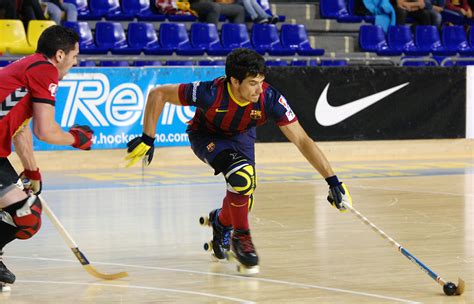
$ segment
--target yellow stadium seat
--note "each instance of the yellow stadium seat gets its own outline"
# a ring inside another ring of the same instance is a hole
[[[10,20],[6,19],[4,20],[0,20],[0,52],[5,53],[9,47],[14,46],[26,47],[29,46],[23,24],[20,20]]]
[[[27,45],[13,46],[9,47],[8,50],[11,54],[31,54],[35,52],[37,47],[38,40],[43,31],[47,28],[55,24],[55,22],[50,20],[31,20],[28,25],[27,40],[28,41]]]

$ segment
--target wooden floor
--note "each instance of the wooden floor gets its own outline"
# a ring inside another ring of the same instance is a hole
[[[255,206],[250,219],[254,241],[261,260],[261,273],[251,278],[237,274],[234,264],[212,262],[208,252],[203,251],[202,246],[211,237],[211,229],[199,227],[198,218],[220,205],[224,191],[222,177],[213,177],[209,169],[192,156],[188,148],[157,149],[153,165],[142,173],[141,168],[123,169],[123,151],[68,152],[38,153],[38,160],[43,172],[45,187],[43,196],[93,265],[102,272],[128,271],[130,277],[114,281],[100,281],[85,272],[45,216],[41,231],[31,240],[13,242],[5,248],[4,262],[18,277],[10,293],[0,294],[0,303],[234,303],[474,303],[474,142],[465,140],[326,143],[320,144],[338,173],[350,189],[356,208],[444,279],[456,282],[459,276],[466,281],[467,292],[459,297],[447,297],[433,280],[349,212],[340,213],[325,201],[327,185],[289,144],[259,144],[257,154],[258,185]]]

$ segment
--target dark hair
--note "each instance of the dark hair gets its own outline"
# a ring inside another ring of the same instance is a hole
[[[59,25],[55,25],[45,29],[39,38],[36,52],[43,54],[47,57],[50,58],[54,56],[58,50],[63,50],[67,54],[74,49],[76,43],[79,42],[79,37],[77,33],[70,29]]]
[[[225,67],[225,71],[227,79],[230,80],[230,77],[234,77],[236,79],[241,82],[247,77],[251,76],[252,77],[259,75],[265,76],[266,72],[265,60],[261,55],[254,51],[249,49],[239,48],[233,50],[227,57]]]

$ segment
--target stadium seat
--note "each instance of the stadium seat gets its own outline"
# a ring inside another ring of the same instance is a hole
[[[347,10],[350,16],[357,16],[355,12],[355,0],[349,0],[347,4]],[[360,16],[365,22],[369,23],[374,24],[375,20],[375,16],[369,14],[369,15]]]
[[[401,66],[414,67],[437,66],[439,66],[438,65],[437,61],[431,58],[427,57],[426,57],[404,56],[406,57],[401,57],[400,64]]]
[[[320,11],[320,17],[327,19],[335,19],[339,22],[343,22],[356,23],[360,22],[364,19],[362,17],[350,15],[348,11],[346,1],[344,0],[321,0],[319,5]]]
[[[453,66],[470,66],[474,65],[474,58],[470,59],[464,58],[460,58],[458,59],[450,59],[443,62],[442,66],[448,67]]]
[[[414,40],[410,26],[404,25],[400,25],[396,26],[389,26],[387,37],[388,49],[378,51],[377,54],[382,55],[394,56],[398,56],[403,53],[407,55],[427,55],[430,53],[426,51],[419,50],[415,44]]]
[[[174,50],[170,49],[162,48],[159,42],[157,34],[152,23],[136,22],[131,22],[128,26],[127,36],[130,47],[139,49],[148,55],[172,55],[173,51]]]
[[[197,20],[197,17],[196,17],[192,15],[183,15],[178,14],[174,15],[166,15],[166,18],[171,22],[192,22]]]
[[[222,60],[200,60],[199,62],[198,60],[198,65],[201,66],[224,66],[225,64],[226,63]]]
[[[251,38],[255,50],[261,54],[267,52],[271,55],[276,56],[290,56],[295,54],[297,52],[295,50],[288,47],[283,47],[280,41],[277,28],[274,24],[253,24]]]
[[[456,54],[456,51],[448,50],[442,45],[438,29],[434,26],[428,25],[420,25],[416,27],[416,32],[415,39],[417,47],[421,50],[430,52],[435,55],[448,56]]]
[[[308,63],[307,60],[292,60],[291,62],[291,66],[307,66]]]
[[[308,62],[308,66],[319,66],[318,60],[312,59],[311,58]]]
[[[89,4],[91,10],[92,16],[101,18],[104,17],[108,20],[133,20],[133,13],[126,12],[126,13],[121,10],[120,4],[119,0],[91,0]]]
[[[452,11],[448,9],[444,9],[441,13],[442,17],[442,21],[445,23],[450,23],[458,25],[463,25],[464,23],[464,17],[458,13],[454,11]]]
[[[55,21],[45,20],[31,20],[28,24],[27,38],[28,44],[26,45],[13,45],[9,47],[9,52],[12,54],[31,54],[35,52],[37,47],[38,40],[42,32],[47,28],[53,25],[55,25]]]
[[[11,61],[5,60],[0,60],[0,67],[2,67],[7,66],[10,62]]]
[[[190,30],[191,38],[191,43],[194,48],[200,49],[204,49],[208,55],[215,56],[224,56],[231,52],[231,48],[223,48],[220,41],[219,36],[216,25],[211,23],[193,23]]]
[[[82,67],[96,67],[96,62],[91,60],[83,60],[85,61],[80,61],[79,66]]]
[[[332,67],[336,67],[347,66],[348,64],[347,60],[343,59],[322,59],[320,63],[320,66]]]
[[[135,66],[139,67],[146,66],[162,66],[162,65],[161,61],[135,61]]]
[[[221,32],[221,40],[224,48],[234,49],[235,48],[253,48],[250,42],[250,38],[245,24],[240,24],[226,23],[222,25]]]
[[[267,66],[287,66],[289,65],[287,61],[285,60],[267,60],[266,63]]]
[[[165,48],[174,50],[178,55],[184,55],[188,56],[199,55],[203,55],[205,50],[202,48],[195,48],[191,45],[187,31],[185,25],[181,23],[161,23],[159,31],[159,38],[161,46]]]
[[[94,16],[91,12],[89,8],[87,0],[64,0],[65,2],[74,4],[76,6],[78,13],[78,19],[81,20],[100,20],[100,16]]]
[[[166,17],[162,14],[153,13],[150,9],[150,0],[122,0],[122,9],[123,11],[133,15],[140,21],[164,21]]]
[[[305,27],[301,24],[283,24],[280,30],[281,40],[283,47],[294,49],[299,55],[306,56],[320,56],[324,54],[324,49],[313,49],[310,45]]]
[[[384,51],[388,50],[388,46],[387,42],[385,38],[385,34],[381,26],[375,25],[361,25],[359,32],[359,45],[362,50],[368,52],[377,52]]]
[[[80,49],[80,53],[85,54],[107,54],[109,48],[105,47],[98,47],[95,42],[88,22],[80,21],[82,22],[64,22],[64,26],[72,29],[78,33],[80,39],[79,43]]]
[[[10,20],[6,19],[4,20],[0,20],[0,52],[4,53],[8,52],[10,47],[29,47],[26,36],[25,30],[23,24],[20,20]]]
[[[192,66],[194,65],[193,61],[187,60],[182,60],[184,61],[178,60],[168,60],[167,62],[166,60],[166,65],[169,66]]]
[[[458,53],[462,55],[468,55],[470,56],[474,55],[474,50],[470,46],[467,40],[467,36],[463,26],[458,25],[456,26],[447,26],[443,27],[442,32],[442,38],[443,46],[447,49]]]
[[[113,54],[140,54],[142,48],[134,46],[130,46],[127,41],[124,30],[121,24],[117,22],[96,22],[95,34],[96,40],[98,47],[102,48],[106,48],[112,51]]]
[[[108,61],[101,61],[101,66],[106,67],[125,67],[129,66],[129,62],[124,60],[112,61],[114,60],[110,61],[106,60]]]

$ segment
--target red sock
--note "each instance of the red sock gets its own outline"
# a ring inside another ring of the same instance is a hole
[[[248,215],[248,207],[249,195],[244,195],[238,194],[227,191],[226,199],[228,203],[232,220],[232,225],[234,229],[243,230],[249,230]]]
[[[223,201],[222,208],[218,218],[221,225],[226,226],[230,226],[232,225],[232,221],[230,208],[230,204],[228,199],[227,196],[223,199]]]

